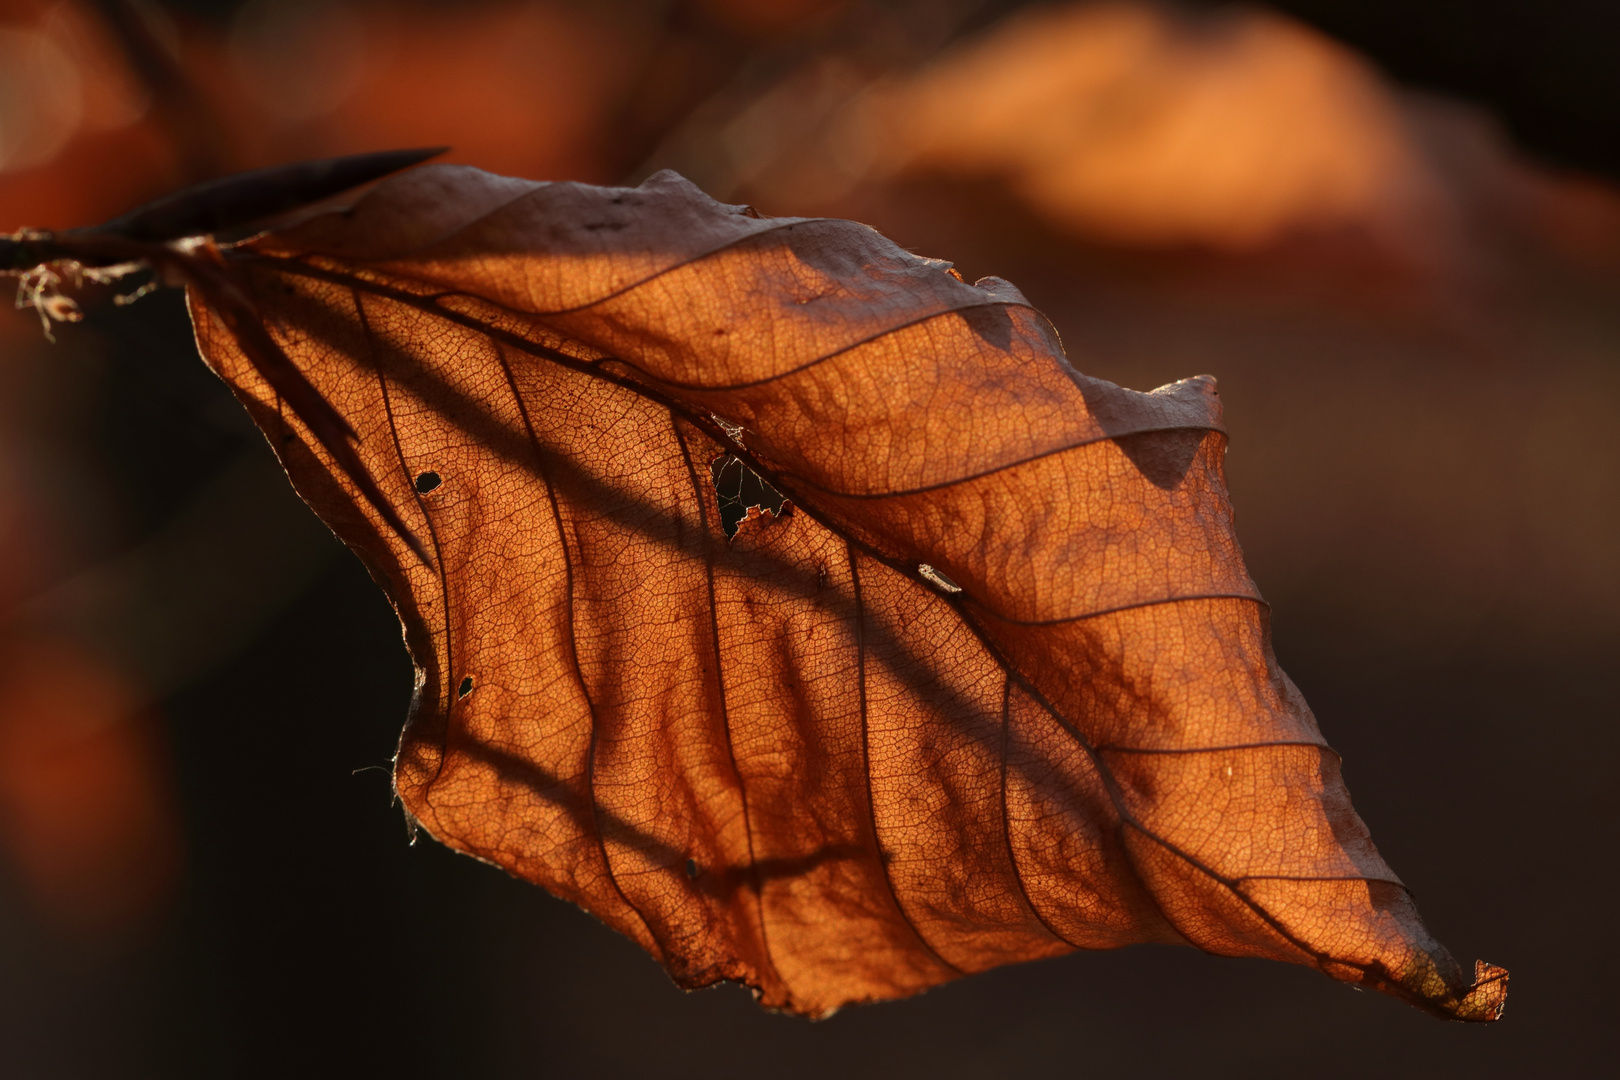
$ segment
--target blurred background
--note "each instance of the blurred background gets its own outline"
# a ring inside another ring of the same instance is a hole
[[[180,185],[242,168],[372,149],[453,143],[453,160],[528,178],[631,182],[673,166],[717,196],[774,214],[851,216],[973,277],[1007,276],[1052,318],[1079,369],[1141,390],[1204,371],[1219,376],[1231,437],[1228,471],[1251,572],[1274,605],[1276,649],[1340,752],[1358,808],[1438,935],[1465,962],[1480,956],[1513,970],[1508,1016],[1490,1029],[1447,1024],[1301,969],[1147,946],[1013,967],[815,1024],[762,1013],[735,986],[683,994],[636,948],[572,907],[427,841],[411,847],[385,771],[411,694],[411,672],[392,613],[360,567],[297,500],[245,416],[196,359],[178,294],[98,307],[47,343],[32,311],[0,316],[0,1075],[7,1077],[359,1076],[1483,1076],[1576,1075],[1613,1060],[1616,869],[1620,540],[1620,8],[1603,0],[1294,0],[1269,7],[950,0],[618,0],[525,2],[0,0],[0,229],[89,225]]]

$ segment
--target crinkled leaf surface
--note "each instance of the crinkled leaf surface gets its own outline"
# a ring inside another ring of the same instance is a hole
[[[440,165],[388,180],[353,207],[237,248],[230,260],[277,341],[355,430],[360,457],[434,560],[422,563],[259,376],[201,295],[191,296],[200,348],[265,429],[303,496],[366,561],[401,613],[420,684],[395,765],[397,792],[430,834],[578,903],[647,948],[683,986],[742,979],[770,1006],[821,1015],[847,1002],[892,998],[1007,962],[1150,940],[1302,963],[1459,1019],[1494,1019],[1505,997],[1506,972],[1480,963],[1470,977],[1423,928],[1408,893],[1374,849],[1307,706],[1271,656],[1266,607],[1243,567],[1221,469],[1225,442],[1214,381],[1200,377],[1141,394],[1075,372],[1045,320],[1004,280],[971,284],[850,221],[767,218],[713,201],[671,173],[631,190],[521,181]]]

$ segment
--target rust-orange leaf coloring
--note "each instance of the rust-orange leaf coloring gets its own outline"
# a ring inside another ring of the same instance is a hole
[[[669,172],[631,190],[521,181],[440,165],[387,180],[353,207],[259,239],[227,255],[278,343],[355,431],[359,457],[433,561],[424,563],[260,376],[200,293],[190,298],[202,351],[266,430],[301,493],[371,567],[402,615],[420,683],[396,762],[396,788],[413,817],[435,837],[578,903],[644,946],[686,987],[742,979],[769,1005],[819,1016],[848,1002],[892,998],[1011,961],[1152,940],[1306,964],[1456,1019],[1493,1020],[1505,1000],[1506,972],[1482,963],[1469,975],[1423,928],[1407,891],[1374,849],[1307,706],[1271,656],[1266,608],[1242,564],[1221,468],[1225,442],[1214,381],[1199,377],[1140,394],[1077,373],[1045,320],[1004,280],[972,283],[850,221],[768,218],[714,201]]]

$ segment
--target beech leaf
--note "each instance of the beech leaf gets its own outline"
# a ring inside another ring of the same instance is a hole
[[[894,998],[1004,963],[1138,942],[1188,943],[1213,953],[1290,960],[1460,1020],[1495,1020],[1505,1000],[1507,972],[1480,962],[1469,974],[1424,929],[1408,891],[1375,850],[1308,707],[1272,657],[1266,606],[1244,568],[1222,472],[1226,440],[1214,380],[1203,376],[1139,394],[1076,372],[1044,318],[1005,280],[971,283],[851,221],[767,217],[716,202],[668,171],[631,190],[510,179],[459,166],[425,166],[384,181],[353,206],[221,252],[276,345],[353,431],[360,476],[267,383],[205,287],[189,287],[199,347],[270,438],[300,493],[367,564],[400,613],[419,682],[395,764],[396,790],[413,819],[436,838],[575,902],[641,944],[685,987],[740,979],[769,1007],[822,1016],[846,1003]]]

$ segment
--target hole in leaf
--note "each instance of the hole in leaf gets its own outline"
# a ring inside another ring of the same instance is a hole
[[[924,563],[918,565],[918,572],[923,578],[943,591],[950,594],[959,593],[963,591],[957,584],[944,574],[929,564]]]
[[[466,698],[471,692],[474,684],[473,678],[470,675],[463,678],[458,689],[458,699]]]
[[[747,515],[748,509],[755,506],[777,517],[782,515],[784,498],[776,489],[734,455],[724,455],[710,466],[723,528],[728,539],[736,534],[739,524]]]
[[[694,858],[687,858],[685,867],[687,875],[690,879],[695,880],[699,873],[699,867]]]
[[[739,446],[743,445],[743,436],[745,429],[741,426],[715,414],[710,413],[710,417],[724,432],[733,443]],[[716,334],[724,334],[725,330],[717,330]]]
[[[441,477],[436,472],[428,471],[417,476],[414,485],[416,491],[420,494],[426,494],[436,489],[442,482]]]

